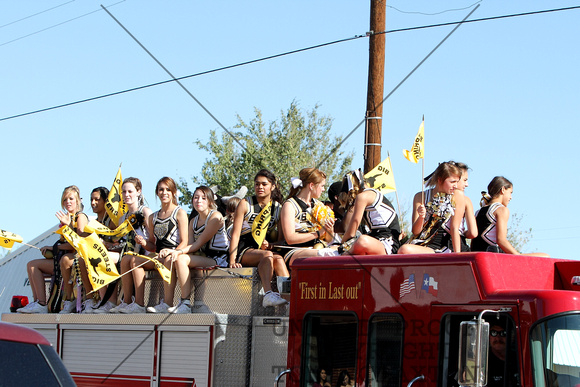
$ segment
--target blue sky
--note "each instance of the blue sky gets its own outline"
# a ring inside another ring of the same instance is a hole
[[[2,118],[166,80],[168,76],[100,7],[101,1],[50,1],[3,2],[0,6],[0,72],[2,76],[2,102],[0,106],[1,160],[5,166],[0,193],[0,227],[30,240],[54,225],[63,187],[74,183],[80,187],[88,214],[90,191],[100,185],[110,186],[120,162],[124,176],[140,177],[151,209],[158,209],[153,187],[161,176],[186,177],[197,176],[207,155],[195,146],[194,140],[208,141],[209,131],[220,127],[175,82],[68,107],[8,120]],[[425,118],[426,153],[425,170],[428,174],[441,161],[453,159],[467,163],[472,169],[467,193],[475,204],[493,176],[504,175],[515,183],[511,211],[524,215],[523,226],[532,228],[534,237],[525,250],[543,251],[557,257],[577,258],[573,245],[579,241],[580,226],[570,222],[572,208],[564,199],[564,193],[579,192],[580,186],[573,173],[578,135],[576,115],[580,102],[579,58],[580,9],[462,25],[385,103],[383,123],[383,158],[390,152],[401,204],[408,207],[414,193],[421,189],[421,167],[404,160],[401,149],[409,149],[424,114]],[[101,3],[177,77],[362,34],[369,30],[369,3],[365,1],[277,1],[223,2],[126,0]],[[261,109],[266,120],[274,120],[296,99],[305,110],[319,104],[321,113],[334,117],[333,131],[344,136],[364,118],[367,91],[368,39],[364,38],[185,80],[183,84],[227,128],[233,128],[237,115],[250,120],[254,107]],[[454,28],[449,26],[388,34],[386,40],[385,96]],[[462,20],[475,1],[401,1],[387,1],[387,30]],[[481,1],[472,19],[579,5],[572,1],[487,1]],[[356,152],[353,167],[362,167],[363,129],[358,129],[343,147]]]

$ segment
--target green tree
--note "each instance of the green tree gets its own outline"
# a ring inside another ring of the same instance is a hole
[[[508,228],[507,237],[508,240],[517,251],[521,253],[524,252],[525,247],[532,237],[532,228],[525,228],[522,224],[523,219],[524,215],[520,214],[513,212],[515,213],[510,214],[510,223]]]
[[[234,131],[223,132],[220,140],[213,129],[210,134],[210,140],[207,144],[197,140],[195,145],[211,154],[210,158],[205,161],[202,168],[201,177],[193,177],[194,184],[219,185],[219,195],[232,195],[244,184],[253,193],[253,178],[258,170],[266,168],[274,172],[279,180],[281,193],[286,196],[289,190],[291,176],[298,176],[298,172],[305,167],[316,167],[327,173],[327,184],[341,179],[350,168],[354,152],[346,153],[339,147],[343,137],[331,135],[332,117],[318,115],[318,104],[310,111],[302,111],[297,102],[293,101],[286,112],[282,111],[279,119],[275,121],[265,122],[259,109],[254,109],[255,116],[248,122],[238,115]],[[179,187],[183,194],[180,198],[180,204],[190,206],[192,193],[186,180],[181,177]]]

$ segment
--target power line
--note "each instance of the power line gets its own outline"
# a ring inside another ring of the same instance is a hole
[[[4,46],[9,44],[23,39],[40,33],[62,25],[70,22],[79,19],[97,12],[102,11],[102,9],[97,9],[97,10],[89,12],[73,18],[67,20],[53,25],[37,31],[28,34],[0,44],[0,47]],[[122,0],[109,6],[112,7],[116,5],[125,1],[126,0]],[[21,20],[13,22],[6,25],[12,24]],[[34,16],[36,15],[32,15],[28,17]],[[47,11],[43,11],[42,13]],[[26,18],[20,20],[28,18],[27,16]]]
[[[239,63],[197,73],[153,83],[119,91],[88,98],[50,107],[6,117],[0,118],[0,122],[12,119],[39,113],[61,108],[92,101],[113,96],[131,92],[148,88],[161,85],[186,79],[221,71],[264,61],[301,52],[349,41],[370,36],[370,34],[366,34],[338,40],[287,52]]]
[[[368,37],[374,34],[386,34],[402,32],[431,28],[469,23],[489,21],[515,17],[527,16],[555,12],[580,9],[580,5],[571,7],[561,8],[498,16],[469,20],[428,25],[376,32],[368,32],[362,35],[356,35],[352,37],[311,46],[265,57],[209,70],[176,78],[140,86],[97,96],[32,111],[28,112],[0,118],[0,122],[26,116],[88,102],[131,92],[182,80],[243,66],[294,54],[363,38]],[[118,4],[126,0],[122,0],[112,5]]]
[[[448,9],[446,10],[433,13],[427,13],[416,11],[404,11],[392,6],[386,4],[386,8],[387,7],[404,14],[418,14],[422,15],[431,16],[437,15],[449,12],[459,11],[468,9],[483,1],[484,0],[480,0],[466,7],[462,8]]]
[[[0,29],[15,24],[19,22],[50,11],[70,3],[74,2],[76,0],[71,0],[69,1],[61,4],[44,10],[36,13],[17,20],[8,23],[0,26]]]
[[[440,23],[436,24],[415,27],[403,28],[399,29],[380,32],[376,32],[375,34],[385,34],[399,32],[403,32],[423,29],[446,26],[454,25],[462,23],[469,23],[482,22],[503,19],[516,17],[536,15],[540,14],[580,9],[580,6],[574,6],[562,8],[536,11],[514,14],[489,17],[469,20],[462,22],[461,21]]]

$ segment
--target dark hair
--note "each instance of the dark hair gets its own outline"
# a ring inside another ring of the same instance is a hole
[[[320,170],[316,168],[303,168],[299,174],[299,178],[302,182],[300,186],[295,188],[292,186],[289,193],[288,198],[295,196],[302,188],[311,183],[316,184],[321,182],[327,178],[326,174]]]
[[[177,191],[177,187],[175,182],[172,178],[168,177],[162,177],[158,182],[156,186],[155,192],[156,196],[158,193],[159,185],[162,183],[166,184],[171,192],[172,192],[173,196],[172,200],[173,204],[177,205],[178,204]]]
[[[205,186],[199,186],[193,191],[192,200],[192,204],[195,194],[195,192],[199,190],[205,195],[208,201],[209,207],[209,208],[213,209],[217,209],[217,205],[214,197],[214,193],[209,187]]]
[[[283,201],[283,197],[279,189],[279,185],[278,185],[276,176],[272,172],[267,169],[262,169],[255,175],[254,179],[254,183],[259,176],[265,177],[274,187],[272,191],[271,192],[271,199],[280,203],[284,202]]]
[[[322,380],[320,376],[320,375],[323,370],[326,372],[327,376],[326,382],[329,382],[329,375],[327,369],[323,367],[319,368],[318,368],[316,372],[316,381],[321,384]]]
[[[348,376],[349,382],[351,381],[351,377],[348,371],[346,370],[344,370],[340,372],[336,385],[337,387],[341,387],[345,376]]]
[[[342,181],[338,181],[331,184],[327,192],[328,196],[330,202],[334,204],[338,203],[338,197],[342,189]]]
[[[105,188],[107,187],[99,186],[101,187],[94,188],[91,193],[92,196],[92,193],[99,192],[100,196],[103,200],[106,200],[108,197],[109,193],[109,189]]]
[[[233,196],[228,199],[226,205],[226,227],[228,227],[233,223],[236,209],[241,200],[239,197]]]
[[[488,205],[491,200],[496,197],[500,195],[503,188],[510,189],[508,188],[513,188],[513,184],[506,178],[502,176],[495,176],[492,180],[488,185],[487,189],[487,193],[484,191],[481,192],[483,197],[481,201],[481,206]]]
[[[446,179],[451,176],[456,176],[460,177],[462,174],[462,172],[455,162],[452,161],[448,162],[444,162],[438,165],[438,166],[425,185],[434,187],[440,182],[444,181]]]

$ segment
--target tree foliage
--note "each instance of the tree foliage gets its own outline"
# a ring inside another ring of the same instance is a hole
[[[523,219],[524,215],[513,212],[510,217],[510,224],[508,228],[507,237],[508,240],[517,251],[521,253],[524,252],[525,247],[532,237],[532,228],[525,228],[522,224]]]
[[[215,129],[210,132],[210,140],[207,144],[197,140],[195,145],[211,154],[210,158],[205,161],[202,168],[201,177],[192,178],[195,184],[216,185],[220,187],[218,193],[225,196],[234,194],[243,184],[253,193],[253,179],[258,170],[266,168],[272,171],[279,180],[281,193],[286,196],[289,191],[290,177],[297,176],[301,169],[307,167],[316,167],[327,173],[327,184],[341,179],[350,168],[354,152],[346,154],[340,147],[342,137],[331,135],[332,117],[318,115],[318,105],[309,111],[303,111],[294,100],[286,112],[282,111],[278,121],[265,122],[259,108],[254,109],[255,116],[248,122],[238,115],[236,124],[233,131],[223,132],[219,139]],[[180,198],[181,205],[190,205],[192,194],[187,181],[181,177],[179,187],[183,194]]]

